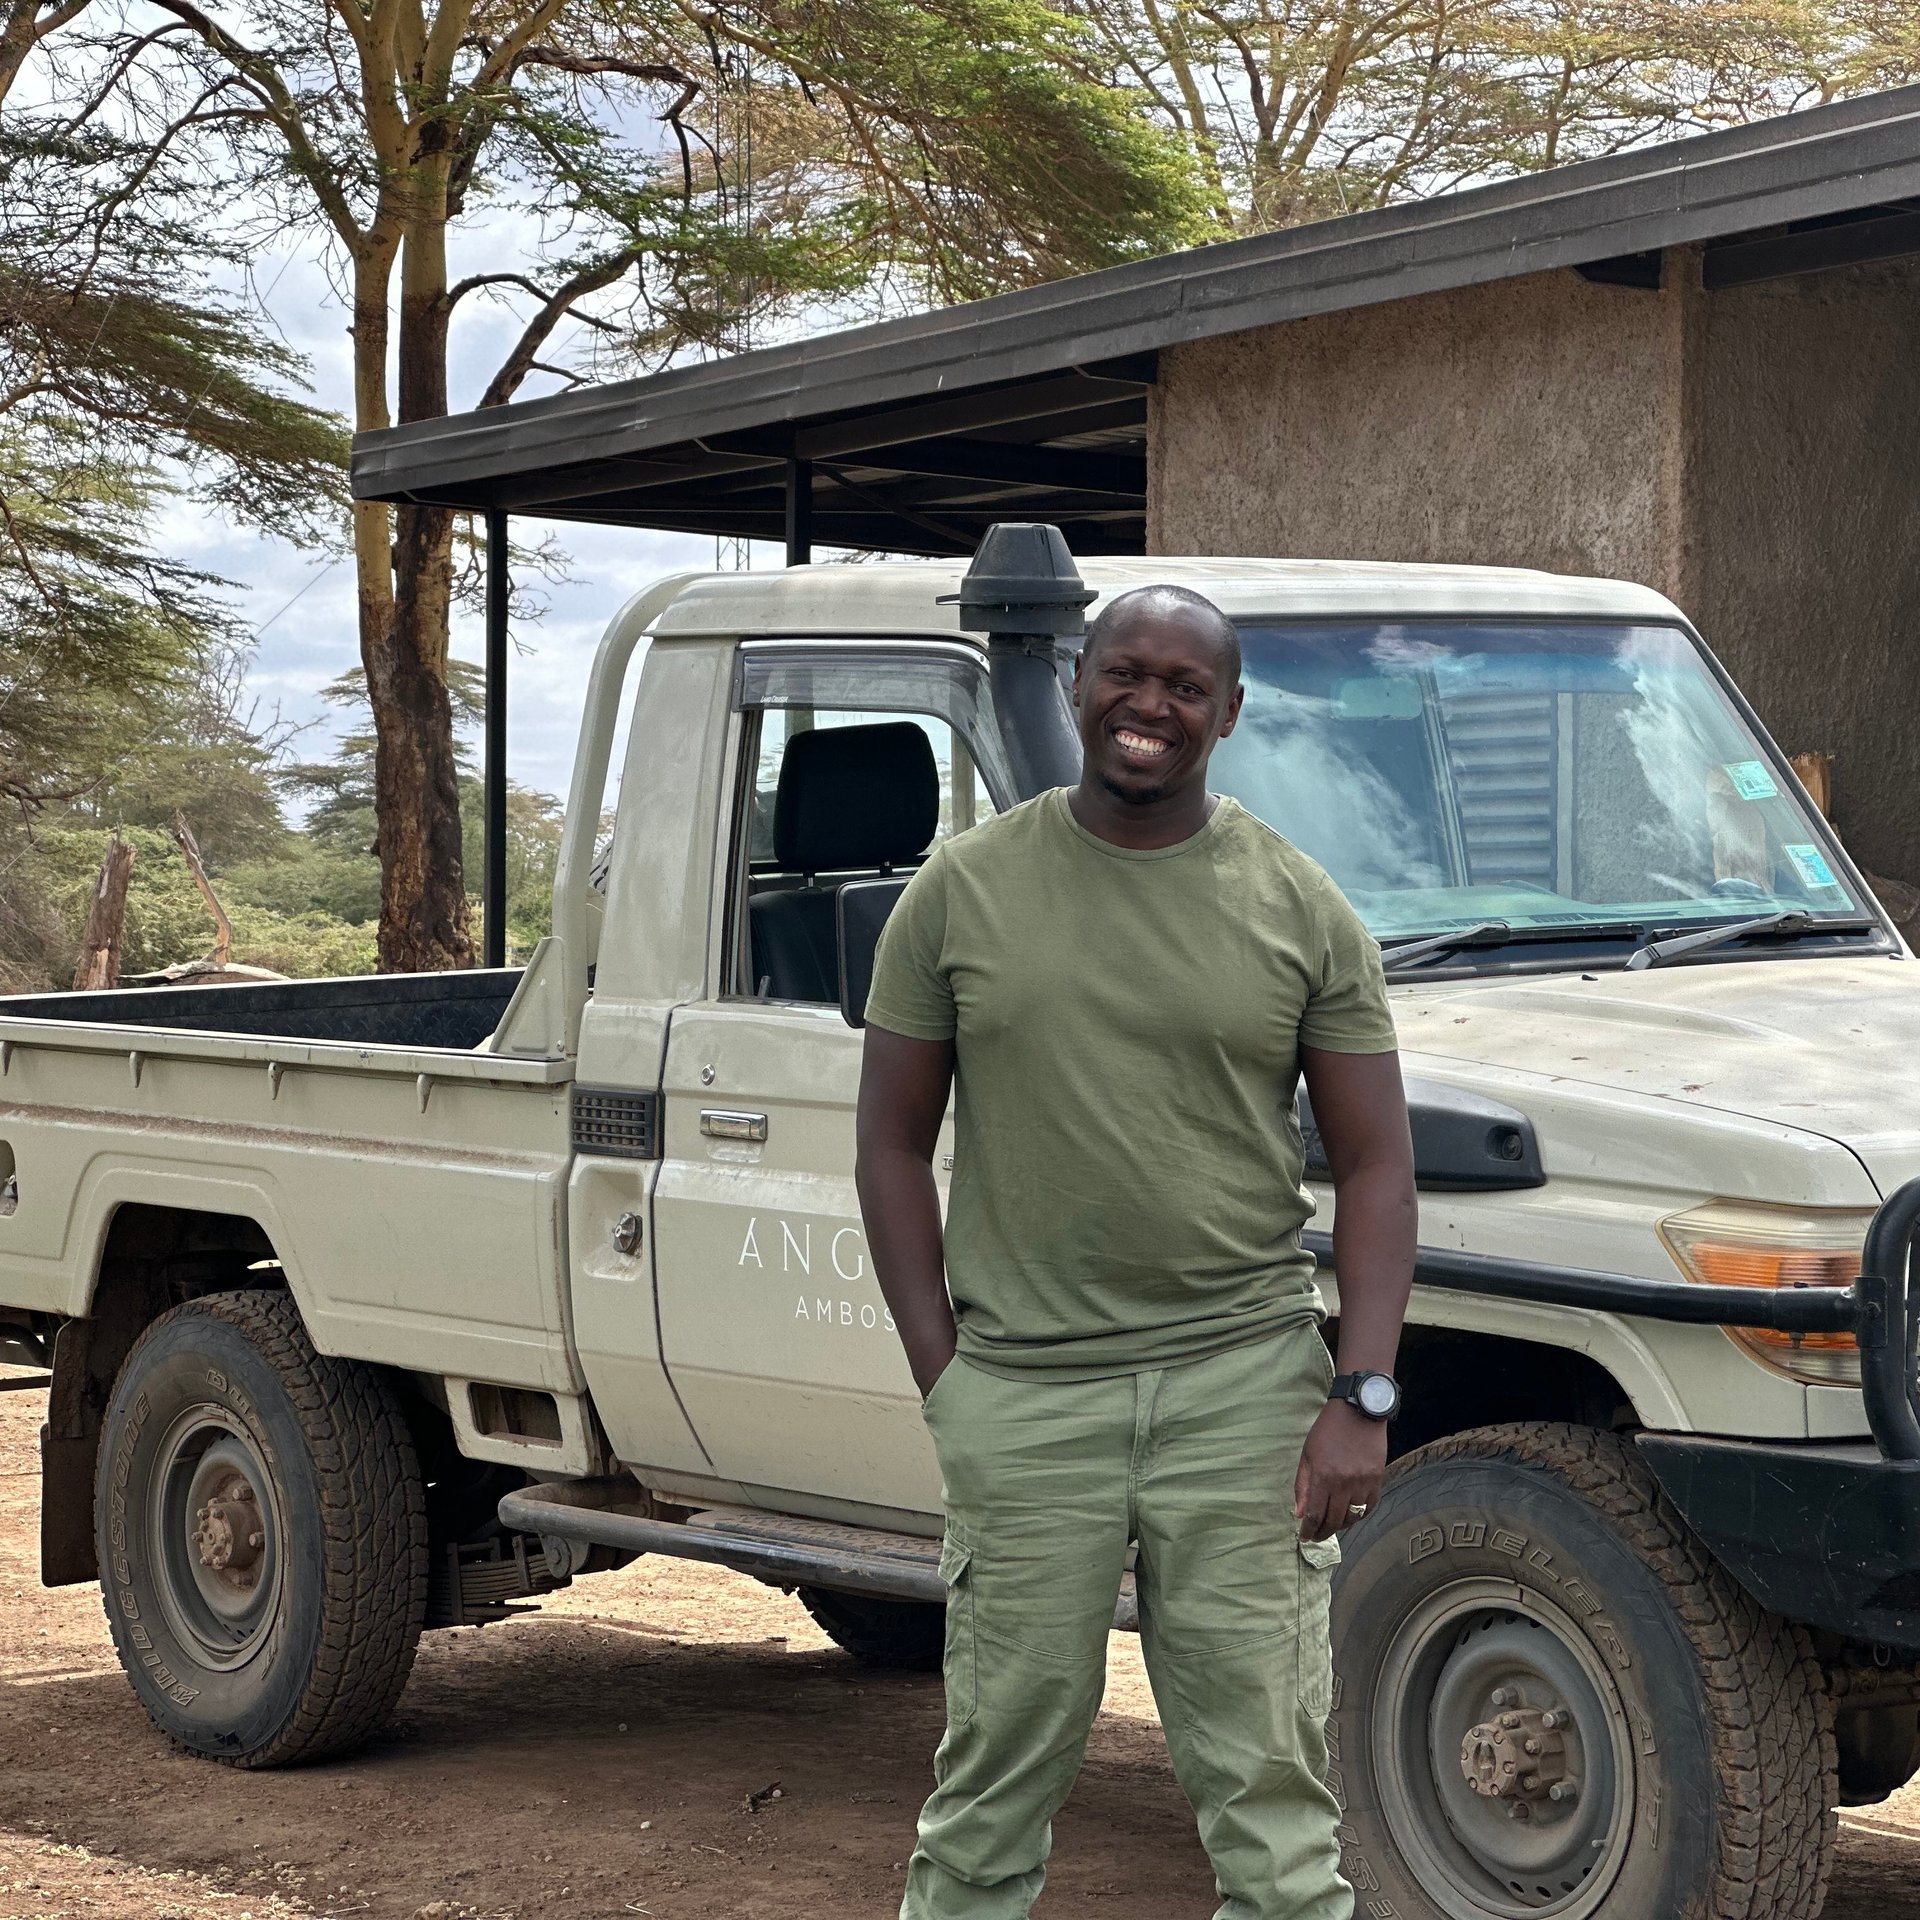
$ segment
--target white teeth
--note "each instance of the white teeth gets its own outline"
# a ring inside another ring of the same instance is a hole
[[[1116,737],[1121,745],[1130,751],[1156,757],[1167,750],[1166,743],[1122,730],[1117,732]]]

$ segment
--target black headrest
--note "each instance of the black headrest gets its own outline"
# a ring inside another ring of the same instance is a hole
[[[912,721],[810,729],[789,739],[781,766],[774,811],[775,856],[781,868],[808,873],[889,864],[914,858],[925,850],[938,828],[939,782],[931,745],[923,729]]]

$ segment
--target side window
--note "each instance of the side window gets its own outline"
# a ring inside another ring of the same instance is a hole
[[[861,712],[794,707],[759,710],[758,745],[749,821],[750,883],[782,878],[776,847],[775,822],[781,773],[793,741],[802,734],[825,729],[912,725],[921,731],[934,768],[938,795],[936,828],[922,855],[938,842],[991,817],[996,808],[967,743],[946,720],[932,715],[888,712]]]
[[[839,1003],[838,894],[847,883],[910,874],[940,841],[973,827],[1016,799],[1013,779],[994,716],[986,664],[973,647],[947,642],[769,640],[743,643],[734,698],[744,721],[736,788],[724,994],[817,1004]]]
[[[840,998],[837,895],[846,882],[910,873],[939,842],[992,816],[995,800],[965,736],[949,720],[927,713],[791,706],[748,709],[751,779],[735,853],[735,892],[744,937],[734,943],[734,994],[786,1001],[836,1004]]]

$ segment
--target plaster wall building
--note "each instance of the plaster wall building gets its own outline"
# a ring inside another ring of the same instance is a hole
[[[1565,269],[1176,344],[1162,351],[1147,416],[1149,550],[1512,564],[1633,579],[1660,588],[1690,613],[1788,752],[1819,749],[1835,756],[1836,817],[1857,858],[1878,873],[1920,878],[1920,272],[1912,261],[1887,262],[1708,291],[1698,248],[1668,249],[1657,288],[1608,284]]]

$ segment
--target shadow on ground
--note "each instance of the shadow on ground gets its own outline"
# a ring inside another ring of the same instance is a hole
[[[351,1761],[295,1772],[248,1774],[213,1768],[166,1749],[116,1673],[50,1671],[0,1683],[0,1824],[125,1861],[189,1870],[236,1889],[272,1890],[317,1912],[409,1915],[435,1900],[486,1914],[616,1914],[644,1909],[660,1919],[893,1913],[940,1718],[937,1686],[919,1677],[868,1673],[837,1653],[770,1642],[689,1644],[630,1624],[536,1621],[430,1637],[390,1735]],[[1209,1913],[1206,1870],[1153,1730],[1118,1721],[1105,1727],[1072,1808],[1061,1822],[1050,1910],[1170,1917]]]

